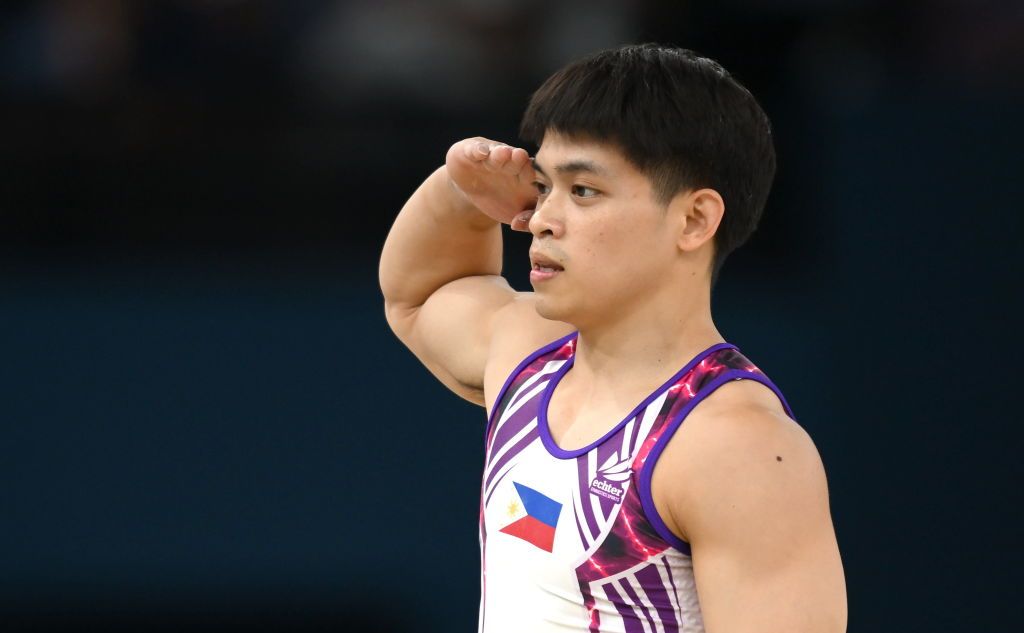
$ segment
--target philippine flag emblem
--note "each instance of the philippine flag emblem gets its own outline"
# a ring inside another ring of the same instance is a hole
[[[499,531],[524,540],[545,551],[552,552],[556,527],[562,504],[527,486],[513,482],[520,498],[511,502],[507,509],[509,514],[514,520]]]

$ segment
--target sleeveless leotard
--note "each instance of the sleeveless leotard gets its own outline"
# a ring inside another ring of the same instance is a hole
[[[662,450],[694,405],[729,380],[752,379],[767,385],[777,394],[789,416],[796,419],[778,388],[731,343],[716,344],[701,352],[601,438],[579,450],[561,450],[552,439],[546,416],[552,390],[573,364],[577,331],[533,352],[510,374],[497,398],[487,424],[480,512],[481,578],[480,633],[535,633],[575,631],[597,633],[703,633],[704,628],[692,569],[690,546],[670,531],[658,514],[651,498],[651,472]]]

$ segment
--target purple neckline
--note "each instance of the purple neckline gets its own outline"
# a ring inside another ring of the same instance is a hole
[[[666,389],[677,381],[708,355],[720,349],[739,349],[736,345],[725,342],[715,344],[699,353],[682,368],[649,395],[622,420],[601,437],[588,445],[574,450],[565,450],[557,445],[551,435],[547,415],[548,405],[555,388],[574,363],[575,351],[555,373],[549,380],[543,392],[539,403],[538,420],[539,433],[543,444],[551,455],[560,459],[575,458],[591,450],[612,436],[644,409]],[[578,335],[577,331],[570,336]]]

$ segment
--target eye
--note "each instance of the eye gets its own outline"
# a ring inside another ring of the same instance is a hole
[[[534,181],[534,185],[537,190],[539,196],[546,195],[549,191],[549,187],[545,184],[539,181]]]
[[[573,195],[580,197],[587,198],[595,196],[599,193],[596,189],[589,187],[581,185],[574,185],[572,188]]]

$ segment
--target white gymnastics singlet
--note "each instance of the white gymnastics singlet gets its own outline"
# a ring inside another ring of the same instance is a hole
[[[599,440],[578,450],[564,451],[553,442],[548,426],[547,407],[554,388],[574,362],[576,331],[532,353],[512,372],[495,401],[486,429],[485,465],[481,490],[480,535],[482,563],[479,633],[589,632],[594,633],[704,633],[689,545],[670,531],[657,513],[651,497],[651,472],[663,449],[693,407],[716,388],[730,380],[753,379],[775,391],[789,416],[796,419],[778,388],[731,343],[718,343],[700,353]]]

